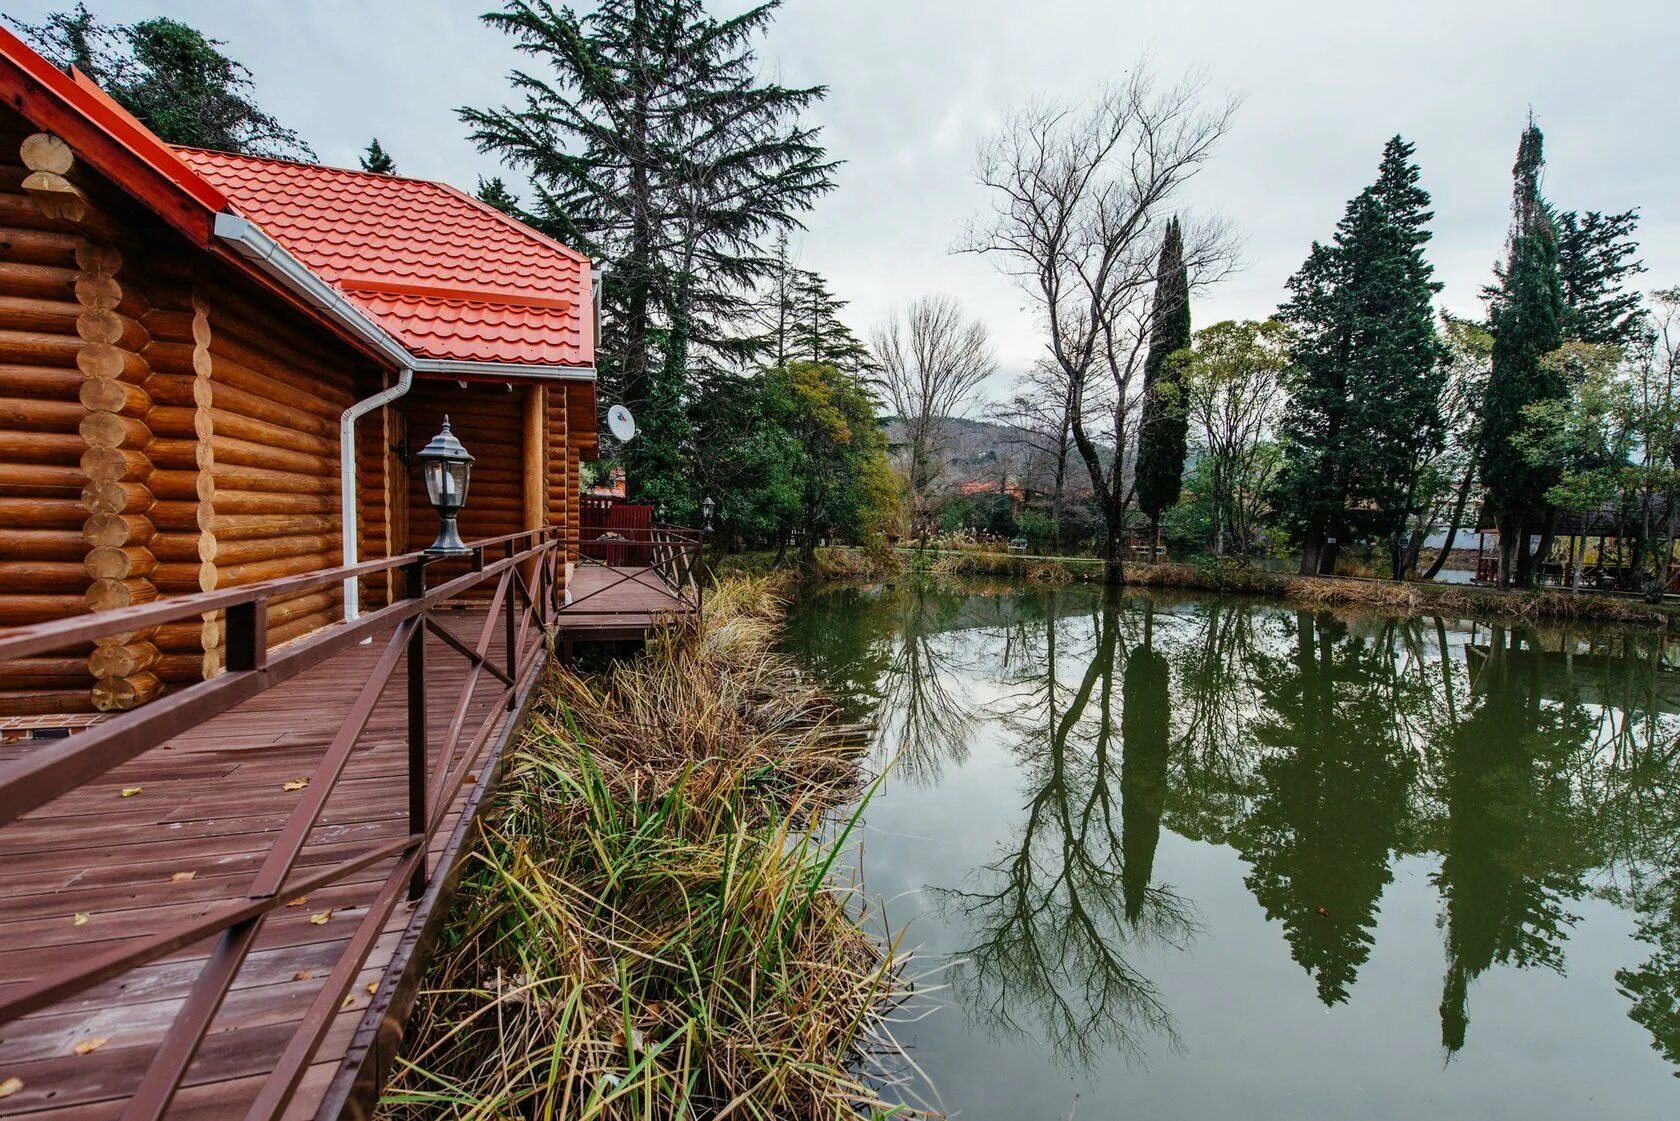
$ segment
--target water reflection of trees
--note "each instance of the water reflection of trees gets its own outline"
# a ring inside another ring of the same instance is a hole
[[[1354,638],[1328,618],[1301,612],[1280,621],[1293,640],[1277,652],[1253,651],[1265,714],[1250,728],[1251,737],[1265,750],[1257,766],[1260,792],[1252,809],[1235,833],[1234,844],[1252,870],[1245,881],[1270,920],[1279,922],[1296,961],[1314,977],[1320,999],[1327,1005],[1343,1001],[1370,951],[1380,895],[1391,879],[1391,855],[1398,849],[1414,761],[1399,742],[1390,702],[1401,699],[1390,628],[1377,639]]]
[[[1150,1036],[1173,1038],[1172,1018],[1151,981],[1132,962],[1140,945],[1184,944],[1195,930],[1190,906],[1173,890],[1153,881],[1152,867],[1165,797],[1170,708],[1166,661],[1150,647],[1151,627],[1145,622],[1143,643],[1122,659],[1120,600],[1111,593],[1090,622],[1096,641],[1073,665],[1079,675],[1064,696],[1055,612],[1044,621],[1043,663],[1036,673],[1022,674],[1039,686],[1018,696],[1010,718],[1023,733],[1018,749],[1030,796],[1018,838],[1005,855],[979,872],[974,890],[947,892],[946,905],[963,916],[973,936],[956,984],[978,1016],[1002,1030],[1040,1030],[1057,1055],[1084,1064],[1115,1048],[1136,1053]],[[1117,664],[1127,664],[1116,696]]]
[[[1397,856],[1435,854],[1442,948],[1441,1042],[1450,1055],[1466,1042],[1476,979],[1495,967],[1562,969],[1580,900],[1593,893],[1632,914],[1645,957],[1613,978],[1658,1051],[1680,1067],[1680,677],[1654,638],[1456,625],[1437,619],[1344,619],[1229,601],[1116,600],[1078,587],[1014,593],[977,605],[961,596],[908,587],[879,594],[854,613],[874,620],[824,619],[825,642],[851,643],[833,662],[922,758],[912,769],[932,780],[943,763],[962,758],[980,720],[995,722],[1019,754],[1025,805],[1009,850],[945,903],[966,920],[974,945],[960,988],[982,1017],[999,1026],[1036,1026],[1065,1057],[1079,1062],[1171,1032],[1171,1014],[1138,963],[1147,947],[1183,943],[1193,931],[1192,907],[1154,875],[1162,825],[1190,839],[1232,845],[1250,868],[1245,882],[1327,1005],[1349,1000],[1373,944],[1382,898]],[[981,715],[964,706],[968,676],[1003,689],[1003,701]]]

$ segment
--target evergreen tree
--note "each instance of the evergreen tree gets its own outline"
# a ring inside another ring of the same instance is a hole
[[[607,0],[584,16],[541,0],[513,0],[483,19],[515,38],[519,50],[549,67],[549,77],[520,69],[511,76],[522,105],[460,111],[477,145],[530,173],[535,196],[529,210],[537,227],[614,265],[605,293],[605,332],[598,362],[606,387],[637,412],[642,434],[626,450],[630,485],[639,496],[681,508],[689,503],[682,449],[690,427],[686,409],[695,379],[694,347],[739,359],[739,346],[726,325],[738,320],[751,287],[770,267],[762,239],[798,224],[798,215],[831,187],[833,166],[818,141],[818,131],[799,124],[799,115],[826,92],[822,87],[794,88],[761,81],[754,44],[772,22],[780,0],[719,20],[706,14],[699,0]]]
[[[1154,561],[1162,514],[1179,501],[1187,446],[1188,421],[1181,397],[1176,364],[1168,362],[1169,355],[1191,345],[1188,273],[1184,262],[1182,232],[1176,217],[1168,223],[1157,265],[1155,294],[1151,308],[1149,343],[1143,374],[1143,404],[1135,466],[1138,507],[1150,518],[1150,551]]]
[[[1557,217],[1558,258],[1565,302],[1563,337],[1593,344],[1628,345],[1638,334],[1642,317],[1640,293],[1624,291],[1624,284],[1646,269],[1637,257],[1638,247],[1632,236],[1639,218],[1637,209],[1616,214],[1564,212]]]
[[[868,348],[839,317],[848,303],[833,295],[824,276],[794,264],[787,237],[779,235],[771,254],[769,272],[750,311],[743,340],[752,360],[770,367],[783,367],[796,360],[831,365],[849,374],[860,374],[872,364]]]
[[[375,136],[370,142],[360,157],[361,170],[374,173],[393,175],[397,174],[397,166]]]
[[[1557,469],[1533,461],[1523,453],[1519,437],[1531,424],[1523,412],[1530,404],[1564,397],[1568,393],[1560,368],[1541,359],[1563,343],[1566,309],[1555,227],[1539,186],[1544,161],[1542,133],[1531,120],[1521,139],[1514,169],[1513,217],[1506,259],[1492,297],[1491,320],[1493,339],[1492,364],[1483,406],[1478,469],[1499,530],[1501,547],[1500,583],[1530,584],[1537,552],[1529,547],[1530,535],[1543,534],[1551,514],[1545,494],[1558,480]]]
[[[1289,281],[1291,295],[1278,316],[1297,331],[1295,379],[1284,422],[1285,462],[1279,481],[1279,503],[1303,548],[1302,573],[1333,570],[1338,549],[1343,542],[1375,536],[1394,542],[1419,506],[1418,483],[1422,460],[1443,438],[1440,398],[1445,385],[1446,350],[1437,333],[1432,300],[1440,288],[1422,251],[1429,238],[1429,197],[1419,184],[1413,146],[1397,135],[1386,144],[1376,182],[1350,202],[1331,245],[1315,243],[1305,264]]]
[[[531,221],[522,209],[518,198],[506,185],[501,177],[492,177],[487,179],[481,176],[478,180],[476,196],[480,201],[518,220],[531,224]]]
[[[77,68],[167,143],[256,155],[313,158],[314,153],[301,138],[255,105],[250,70],[222,53],[223,41],[210,39],[192,27],[173,19],[159,17],[117,26],[102,26],[82,3],[72,10],[51,13],[39,24],[28,24],[9,16],[5,17],[38,52],[60,66]]]

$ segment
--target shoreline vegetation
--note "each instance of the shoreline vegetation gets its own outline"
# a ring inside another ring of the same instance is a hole
[[[865,798],[867,728],[846,724],[833,701],[774,646],[782,624],[784,576],[733,576],[710,590],[698,632],[654,635],[645,654],[590,675],[556,666],[513,751],[500,789],[465,869],[441,947],[422,985],[379,1116],[386,1119],[548,1117],[607,1118],[887,1116],[877,1091],[896,1068],[886,1019],[909,991],[898,941],[873,932],[878,913],[835,873]]]
[[[1248,566],[1137,561],[1126,565],[1127,586],[1262,596],[1321,610],[1348,609],[1407,614],[1432,613],[1484,619],[1539,623],[1580,622],[1680,630],[1680,609],[1633,599],[1555,589],[1523,590],[1338,576],[1307,577]],[[933,576],[1006,578],[1037,583],[1103,583],[1105,576],[1102,558],[1035,556],[988,550],[929,550],[919,558],[914,549],[869,550],[837,547],[817,550],[806,574],[816,580],[881,579],[923,572]]]

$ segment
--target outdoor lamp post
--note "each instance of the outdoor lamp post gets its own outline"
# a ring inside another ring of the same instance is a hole
[[[466,500],[474,458],[453,434],[448,419],[445,415],[441,431],[418,453],[428,498],[440,516],[440,528],[436,541],[424,551],[430,556],[457,556],[469,554],[471,550],[460,538],[457,526],[457,516]]]
[[[712,531],[712,520],[716,505],[713,499],[708,495],[702,500],[701,507],[703,518],[703,530],[708,533]]]

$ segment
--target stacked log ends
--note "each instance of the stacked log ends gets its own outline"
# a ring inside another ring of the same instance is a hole
[[[152,437],[145,421],[148,401],[143,385],[144,360],[138,356],[148,337],[141,323],[148,309],[137,293],[126,292],[120,276],[123,255],[111,245],[86,240],[77,252],[76,300],[80,308],[76,326],[82,345],[76,360],[84,379],[77,397],[86,411],[78,429],[85,447],[80,463],[87,480],[82,497],[87,514],[81,531],[88,550],[83,561],[88,580],[85,605],[92,611],[110,610],[156,599],[158,589],[151,579],[158,563],[149,546],[154,532],[147,515],[153,502],[147,483],[151,468],[145,451]],[[165,684],[154,670],[160,657],[153,630],[98,639],[88,661],[95,709],[121,712],[156,696]]]

